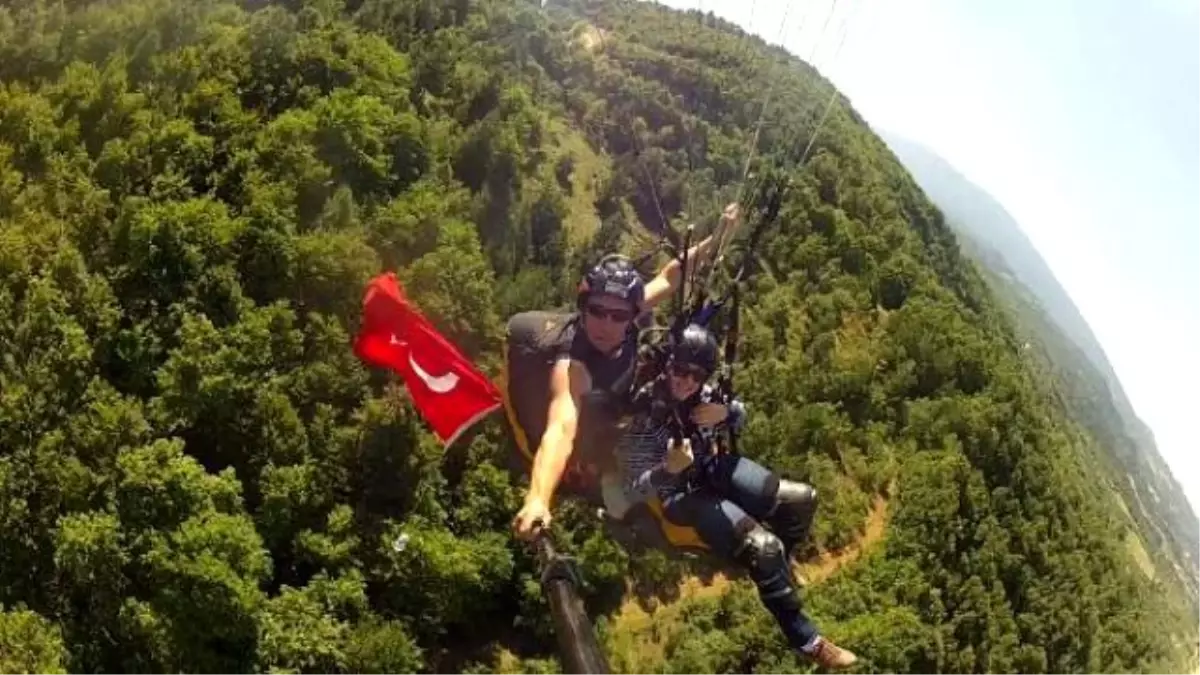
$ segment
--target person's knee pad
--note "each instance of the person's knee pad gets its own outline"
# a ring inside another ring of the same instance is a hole
[[[813,520],[818,503],[816,490],[810,484],[784,479],[780,479],[775,504],[770,516],[772,521],[779,523],[780,534],[793,545],[797,543],[806,536]]]
[[[775,513],[785,512],[790,514],[803,515],[811,518],[818,505],[817,492],[814,487],[806,483],[781,479],[776,495]]]
[[[736,556],[748,569],[757,587],[764,602],[778,609],[794,610],[800,607],[799,600],[792,583],[787,553],[783,544],[779,537],[759,524],[755,522],[743,535],[741,545]]]

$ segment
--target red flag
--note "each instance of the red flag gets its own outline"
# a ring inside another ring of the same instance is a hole
[[[389,368],[402,376],[415,406],[445,445],[451,444],[464,430],[501,406],[502,398],[498,389],[406,299],[394,272],[375,276],[368,284],[364,297],[362,326],[354,342],[354,352],[362,360],[376,366]]]

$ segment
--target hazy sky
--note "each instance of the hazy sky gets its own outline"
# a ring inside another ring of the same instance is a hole
[[[791,0],[664,0],[668,6],[709,10],[805,57],[832,80],[873,127],[892,131],[931,148],[1006,206],[1041,253],[1097,335],[1138,415],[1152,428],[1159,448],[1196,509],[1200,504],[1200,166],[1200,0]],[[846,17],[850,19],[840,51],[836,49]]]

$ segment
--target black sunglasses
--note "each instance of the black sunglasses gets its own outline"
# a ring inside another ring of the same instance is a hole
[[[626,323],[630,321],[635,317],[633,311],[622,309],[610,309],[594,304],[588,304],[585,309],[589,315],[597,319],[608,319],[613,322],[620,323]]]
[[[702,381],[707,379],[709,375],[707,371],[699,366],[688,364],[672,364],[670,367],[671,374],[677,377],[689,377],[696,381]]]

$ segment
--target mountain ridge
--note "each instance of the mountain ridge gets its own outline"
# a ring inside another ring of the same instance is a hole
[[[957,230],[970,234],[977,245],[986,245],[1000,255],[1024,283],[1040,290],[1039,299],[1049,311],[1061,313],[1060,323],[1085,350],[1094,363],[1111,382],[1119,384],[1119,380],[1100,342],[1054,273],[1015,219],[997,199],[974,183],[946,160],[927,148],[892,131],[878,130],[879,135],[921,182],[923,188],[944,211]],[[1114,393],[1118,406],[1132,408],[1119,385]],[[984,227],[981,222],[1006,220],[1011,226],[1003,229]],[[956,194],[958,185],[971,186],[968,193]],[[993,219],[990,214],[999,214],[1001,219]]]
[[[1037,333],[1058,330],[1078,349],[1101,378],[1103,386],[1087,385],[1090,396],[1103,395],[1104,401],[1083,402],[1067,393],[1064,404],[1129,473],[1132,491],[1113,486],[1124,494],[1129,507],[1147,514],[1150,530],[1173,542],[1173,565],[1190,578],[1189,587],[1195,596],[1197,551],[1195,510],[1159,452],[1151,429],[1138,417],[1104,351],[1087,322],[1014,217],[992,196],[932,150],[889,130],[877,131],[945,216],[949,225],[958,233],[963,250],[983,266],[996,286],[1000,286]],[[1045,359],[1048,368],[1065,370],[1064,377],[1083,381],[1089,377],[1069,355],[1070,349],[1051,337]],[[1036,305],[1037,310],[1020,309],[1021,302]],[[1163,507],[1164,491],[1171,496]],[[1146,478],[1140,486],[1133,476]],[[1114,414],[1120,425],[1111,424]]]

